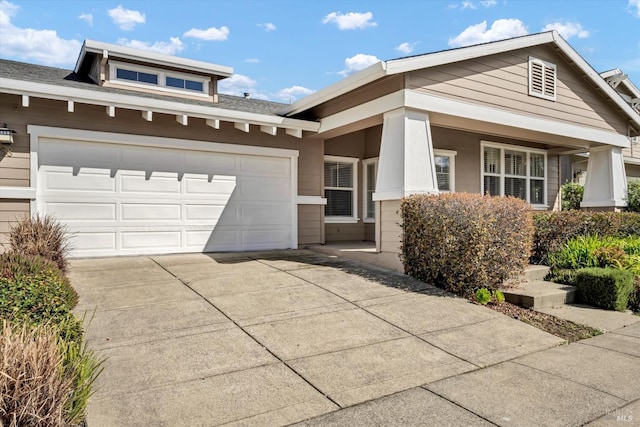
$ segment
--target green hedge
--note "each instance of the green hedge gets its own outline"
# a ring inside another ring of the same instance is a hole
[[[0,318],[19,323],[26,322],[33,325],[37,325],[49,322],[70,322],[73,317],[71,311],[78,301],[78,296],[66,277],[54,263],[35,256],[26,256],[11,252],[0,254]],[[75,332],[79,333],[81,328],[79,322]]]
[[[493,197],[467,193],[455,193],[434,196],[422,195],[411,196],[402,200],[401,211],[403,233],[402,248],[402,258],[406,273],[418,279],[466,296],[471,295],[477,288],[499,286],[507,279],[521,273],[527,266],[532,244],[533,230],[529,204],[517,198]]]
[[[561,207],[563,211],[572,210],[581,210],[580,204],[583,198],[584,191],[584,187],[579,184],[570,182],[561,186],[562,203]]]
[[[533,214],[533,220],[535,232],[532,250],[531,263],[536,264],[547,264],[549,253],[557,250],[569,240],[579,236],[592,235],[619,237],[640,236],[640,213],[623,212],[625,213],[606,212],[565,211],[561,212],[542,212]]]
[[[631,293],[634,289],[633,275],[628,271],[611,268],[585,268],[577,271],[576,276],[576,296],[578,300],[586,304],[612,310],[623,311],[627,309],[628,300]]]

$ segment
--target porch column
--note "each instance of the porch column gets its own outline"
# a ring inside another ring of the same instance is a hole
[[[401,108],[384,114],[383,128],[375,192],[372,199],[376,201],[389,200],[398,200],[411,194],[431,193],[437,194],[438,190],[429,118],[428,113]]]
[[[397,255],[400,251],[401,239],[401,220],[398,213],[401,199],[412,194],[437,194],[438,190],[429,117],[427,112],[400,108],[384,114],[383,127],[375,191],[372,198],[376,203],[376,249],[389,259],[389,261],[397,264],[396,269],[403,270]]]
[[[627,206],[627,183],[622,149],[619,147],[602,146],[589,149],[589,154],[583,200],[580,207],[592,210],[617,210]]]

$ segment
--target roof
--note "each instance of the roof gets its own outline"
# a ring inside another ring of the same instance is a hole
[[[600,73],[601,77],[610,83],[612,83],[608,81],[613,78],[618,79],[620,84],[626,88],[631,95],[632,93],[633,99],[625,99],[625,101],[632,103],[635,101],[636,105],[640,103],[640,90],[635,85],[628,77],[628,75],[624,74],[623,71],[618,68],[617,68]],[[639,106],[635,108],[640,108]],[[615,84],[613,87],[615,88]]]
[[[161,66],[176,68],[182,70],[215,75],[225,79],[233,74],[233,68],[225,66],[169,55],[163,54],[112,44],[86,39],[83,44],[74,71],[79,72],[80,68],[87,53],[101,54],[107,57],[114,57],[138,61]]]
[[[126,95],[132,95],[132,91],[118,88],[100,86],[89,80],[81,78],[78,74],[70,70],[0,59],[0,77],[5,78],[54,85],[63,87],[83,89],[106,93]],[[141,92],[135,92],[135,96],[152,100],[163,100],[191,105],[198,105],[240,111],[278,116],[288,105],[280,103],[221,94],[218,95],[218,103],[214,104],[209,101],[184,98],[175,96]]]
[[[597,87],[634,123],[636,128],[640,130],[640,117],[598,73],[555,31],[540,33],[481,44],[378,62],[333,84],[289,105],[285,112],[286,116],[293,116],[382,78],[388,76],[486,56],[550,43],[556,47]]]

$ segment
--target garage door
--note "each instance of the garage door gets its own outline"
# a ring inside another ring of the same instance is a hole
[[[40,137],[38,147],[37,207],[39,211],[59,218],[72,234],[72,256],[89,256],[254,250],[290,248],[294,242],[293,219],[292,157],[174,149],[45,138]]]

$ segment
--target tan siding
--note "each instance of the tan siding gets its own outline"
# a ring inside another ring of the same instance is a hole
[[[404,85],[404,79],[402,75],[396,75],[383,78],[352,91],[313,108],[310,112],[305,113],[305,117],[318,118],[322,118],[361,104],[399,90],[403,89]]]
[[[407,75],[407,87],[414,90],[469,102],[482,104],[594,128],[622,133],[626,133],[626,121],[601,94],[594,88],[557,53],[548,47],[540,46],[535,48],[519,50],[412,72]],[[557,101],[550,101],[528,95],[528,61],[529,55],[557,64]]]
[[[322,243],[322,220],[323,210],[321,205],[298,205],[298,244],[300,245],[315,244]]]
[[[4,251],[4,247],[8,242],[8,233],[11,226],[19,220],[29,216],[30,212],[30,201],[11,199],[0,199],[0,252]]]
[[[139,111],[117,109],[115,118],[108,118],[103,107],[80,104],[76,104],[76,112],[68,114],[65,102],[36,99],[31,99],[30,107],[26,108],[18,107],[21,103],[19,96],[3,94],[0,100],[0,115],[17,132],[13,146],[14,156],[0,159],[0,186],[29,187],[29,137],[26,132],[27,124],[153,136],[216,142],[221,143],[262,146],[299,150],[298,167],[299,171],[298,184],[298,195],[322,196],[321,176],[323,164],[323,140],[303,138],[302,140],[279,133],[277,137],[269,136],[253,125],[249,134],[234,129],[232,123],[222,122],[219,131],[208,127],[202,119],[189,118],[189,125],[185,127],[177,123],[173,115],[154,114],[152,123],[143,120]],[[322,206],[301,205],[298,210],[299,216],[300,244],[320,243],[322,239]],[[26,208],[29,212],[29,202],[25,200]]]
[[[390,200],[388,201],[382,201],[380,209],[381,213],[381,251],[386,252],[399,253],[400,251],[402,230],[400,225],[401,219],[399,213],[401,200]]]
[[[365,223],[364,226],[364,240],[367,241],[375,241],[375,224],[373,223]]]
[[[351,224],[341,223],[339,224],[325,223],[325,242],[348,241],[360,241],[364,240],[364,224],[360,221],[359,223]]]
[[[625,167],[626,171],[626,175],[629,179],[629,177],[636,178],[640,178],[640,165],[636,165],[626,164]]]

